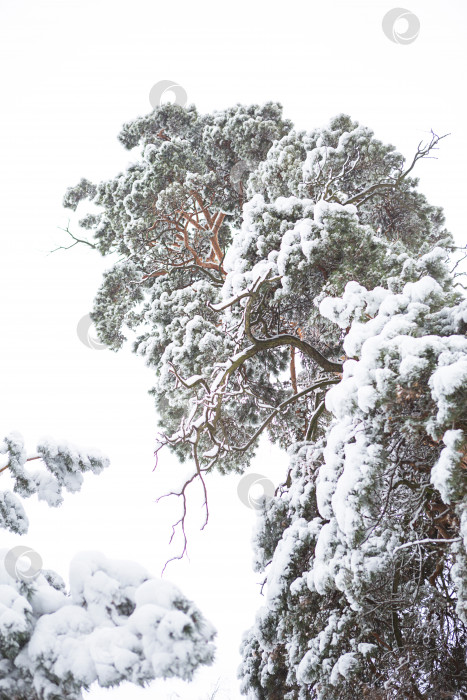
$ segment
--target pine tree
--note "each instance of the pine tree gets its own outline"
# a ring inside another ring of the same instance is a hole
[[[66,193],[64,205],[74,210],[84,198],[101,208],[79,222],[94,235],[91,244],[103,255],[119,254],[120,260],[105,274],[92,315],[102,341],[117,351],[125,340],[125,327],[137,331],[134,349],[155,371],[154,397],[160,420],[159,442],[193,463],[193,473],[179,492],[183,511],[177,523],[184,536],[188,486],[198,478],[203,485],[208,518],[205,475],[214,470],[241,473],[250,462],[263,432],[290,453],[290,463],[275,497],[264,502],[255,536],[256,569],[266,575],[266,602],[242,644],[241,688],[252,698],[292,700],[370,698],[461,698],[467,691],[467,483],[466,478],[467,304],[449,267],[455,247],[441,208],[428,204],[412,174],[419,160],[431,156],[442,138],[433,133],[409,161],[348,116],[339,114],[324,128],[298,133],[276,105],[270,103],[201,115],[193,108],[165,105],[123,127],[119,139],[128,150],[141,145],[140,159],[115,179],[95,185],[85,179]]]

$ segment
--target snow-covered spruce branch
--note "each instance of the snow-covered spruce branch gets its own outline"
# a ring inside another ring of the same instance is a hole
[[[134,562],[108,559],[98,552],[81,552],[71,561],[68,591],[61,576],[54,571],[43,569],[31,581],[13,577],[6,562],[7,549],[0,552],[0,699],[37,700],[65,698],[69,700],[82,700],[84,692],[96,686],[111,688],[126,682],[145,688],[154,679],[177,678],[189,681],[199,667],[213,663],[215,630],[192,602],[187,599],[175,585],[152,576],[142,567]]]
[[[13,491],[8,490],[0,492],[0,526],[18,534],[26,534],[29,524],[22,502],[17,495],[27,498],[36,494],[40,500],[45,500],[49,506],[56,507],[63,502],[62,491],[75,492],[79,491],[83,482],[83,474],[90,471],[99,475],[109,464],[109,459],[96,450],[83,451],[68,443],[54,441],[49,438],[42,440],[33,454],[28,456],[24,446],[24,440],[19,433],[10,433],[0,444],[0,455],[4,455],[0,473],[8,472],[14,482]],[[27,470],[26,463],[41,459],[45,469]]]
[[[44,569],[25,576],[11,555],[15,550],[2,550],[0,554],[0,698],[17,698],[21,700],[42,700],[46,698],[64,698],[82,700],[82,693],[95,684],[109,688],[128,681],[143,687],[154,679],[176,677],[189,681],[198,667],[213,663],[215,630],[203,617],[198,609],[172,584],[154,578],[140,566],[132,562],[109,560],[98,552],[79,553],[71,564],[69,593],[59,573]],[[63,500],[61,490],[76,491],[81,487],[83,471],[101,472],[109,460],[96,451],[83,451],[64,443],[42,440],[36,449],[38,453],[27,457],[22,436],[11,432],[0,445],[1,472],[10,472],[16,493],[26,498],[34,494],[54,507]],[[27,530],[28,523],[21,501],[14,492],[0,492],[0,527],[23,535]],[[41,459],[47,470],[28,471],[25,463]]]

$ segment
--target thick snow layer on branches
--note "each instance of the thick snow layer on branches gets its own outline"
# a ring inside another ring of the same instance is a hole
[[[45,438],[41,440],[34,455],[28,456],[24,446],[24,440],[18,432],[11,432],[0,444],[0,471],[7,471],[14,481],[13,492],[7,491],[0,492],[0,526],[20,534],[27,533],[29,523],[21,501],[16,494],[26,498],[36,494],[40,500],[45,500],[50,507],[59,506],[63,501],[62,491],[75,492],[79,491],[83,482],[83,474],[89,471],[99,475],[109,464],[109,459],[96,449],[83,451],[66,442]],[[43,468],[28,468],[30,460]]]
[[[422,591],[429,598],[436,594],[429,584],[398,583],[402,561],[429,558],[432,543],[442,548],[434,551],[452,558],[451,575],[458,615],[467,621],[466,558],[467,511],[466,448],[464,430],[467,385],[467,340],[465,333],[466,303],[427,274],[417,281],[405,284],[399,294],[379,286],[370,291],[356,282],[348,282],[342,297],[322,299],[319,312],[347,331],[343,345],[348,358],[344,363],[342,380],[327,391],[324,405],[333,418],[319,444],[292,450],[292,485],[286,495],[265,506],[256,535],[258,564],[262,570],[269,563],[265,605],[259,612],[255,626],[243,642],[245,660],[242,672],[246,689],[253,681],[251,662],[259,644],[264,665],[262,687],[268,687],[267,667],[273,677],[279,672],[271,659],[280,644],[285,644],[289,686],[297,682],[304,693],[290,698],[308,698],[306,687],[319,688],[317,698],[332,698],[332,688],[346,686],[361,669],[367,656],[375,656],[386,643],[372,644],[375,625],[368,611],[383,611],[383,603],[378,603],[378,588],[382,596],[407,595],[406,603]],[[435,518],[431,537],[419,533],[424,510],[450,516],[438,533]],[[458,517],[461,537],[448,534]],[[301,618],[309,610],[308,630],[303,630]],[[421,493],[439,493],[418,501],[419,478]],[[418,441],[421,459],[410,446]],[[284,523],[281,533],[275,533],[276,521]],[[383,591],[387,580],[391,583],[393,593]],[[327,609],[326,619],[321,617],[321,608]]]
[[[352,222],[354,226],[358,225],[355,206],[328,202],[321,200],[316,203],[309,199],[299,199],[295,196],[277,198],[273,204],[267,204],[263,196],[257,193],[243,208],[243,222],[241,230],[235,238],[225,257],[225,265],[227,276],[223,289],[224,299],[240,293],[268,270],[274,275],[280,275],[284,294],[292,289],[297,269],[307,271],[323,257],[324,249],[332,242],[332,229],[336,219],[340,217]],[[274,219],[280,222],[280,238],[267,232],[267,223]],[[258,220],[266,228],[265,235],[258,235]],[[255,257],[259,260],[251,267],[247,261]]]
[[[214,652],[212,641],[216,631],[203,618],[195,606],[183,596],[176,586],[151,576],[143,567],[128,561],[110,560],[98,552],[87,552],[75,556],[70,567],[70,590],[69,594],[55,572],[43,571],[30,584],[13,579],[0,564],[0,696],[12,695],[30,685],[29,698],[81,698],[81,690],[96,682],[105,688],[116,685],[125,680],[142,685],[156,678],[178,677],[189,680],[198,666],[212,663]]]
[[[342,315],[355,317],[344,343],[344,348],[348,355],[359,359],[345,361],[342,382],[328,391],[325,406],[335,417],[324,451],[325,462],[320,471],[317,488],[319,509],[324,518],[335,515],[341,531],[351,543],[363,525],[358,511],[361,504],[361,494],[372,480],[380,462],[382,448],[374,439],[374,424],[369,421],[375,414],[377,406],[388,405],[401,392],[427,383],[433,407],[427,417],[417,421],[434,440],[446,437],[447,445],[433,469],[432,478],[443,496],[447,496],[447,484],[442,482],[441,474],[446,474],[447,450],[452,451],[452,436],[445,431],[457,417],[456,393],[467,388],[467,337],[460,335],[441,336],[425,332],[436,323],[436,313],[440,308],[446,313],[442,288],[431,277],[424,277],[419,282],[406,284],[401,294],[384,294],[380,288],[371,293],[354,283],[348,284],[342,300],[324,300],[320,307],[321,313],[342,324]],[[409,414],[405,422],[407,429],[414,427],[415,417]],[[370,319],[365,322],[360,320],[363,315]]]

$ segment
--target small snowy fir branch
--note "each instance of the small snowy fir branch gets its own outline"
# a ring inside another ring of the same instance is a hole
[[[28,520],[19,496],[26,498],[36,494],[40,500],[45,500],[49,506],[56,507],[63,502],[63,490],[73,493],[79,491],[83,482],[83,474],[89,471],[99,475],[109,464],[109,459],[96,450],[81,451],[68,443],[55,441],[49,438],[41,440],[35,453],[29,456],[25,450],[23,437],[15,432],[9,434],[0,444],[0,473],[5,477],[10,476],[13,483],[13,490],[0,491],[0,526],[18,534],[25,534],[28,529]],[[31,462],[42,465],[45,469],[32,469],[28,467]]]

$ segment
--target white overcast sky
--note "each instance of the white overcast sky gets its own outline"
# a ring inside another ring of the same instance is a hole
[[[232,3],[83,0],[0,0],[1,106],[0,153],[1,296],[0,313],[0,423],[2,436],[13,429],[22,432],[31,451],[43,434],[99,448],[110,456],[112,465],[101,477],[87,476],[81,494],[66,496],[64,506],[54,511],[32,499],[25,504],[31,521],[29,534],[21,539],[2,531],[0,545],[28,544],[40,553],[46,566],[66,576],[71,556],[78,550],[97,549],[112,557],[138,561],[158,576],[164,561],[179,550],[166,546],[178,504],[168,499],[156,506],[155,498],[179,483],[181,470],[168,454],[162,454],[160,471],[154,471],[155,408],[147,391],[152,385],[151,372],[128,350],[118,353],[88,349],[77,337],[76,324],[89,310],[107,262],[86,248],[47,254],[67,240],[58,227],[66,227],[70,213],[61,206],[64,191],[84,176],[96,182],[116,175],[130,160],[116,138],[122,123],[150,111],[149,90],[158,81],[170,79],[185,87],[189,101],[204,112],[233,105],[277,100],[299,128],[313,129],[341,111],[349,114],[409,157],[431,130],[452,135],[442,142],[438,158],[419,165],[420,188],[433,204],[444,206],[448,224],[460,246],[466,243],[465,207],[466,129],[465,123],[466,5],[463,1],[408,0],[405,6],[420,18],[420,36],[408,46],[390,42],[381,29],[382,16],[396,5],[390,0],[260,3],[238,0]],[[235,678],[241,634],[251,625],[260,602],[259,577],[252,572],[250,540],[255,514],[237,499],[238,476],[210,478],[210,524],[199,534],[200,499],[193,493],[189,534],[190,562],[172,563],[164,575],[180,586],[219,630],[217,665],[198,673],[194,684],[156,682],[146,691],[129,685],[113,690],[92,689],[90,700],[143,698],[203,700],[218,677],[224,689],[218,700],[241,698]],[[287,462],[278,450],[264,443],[251,469],[279,483]]]

